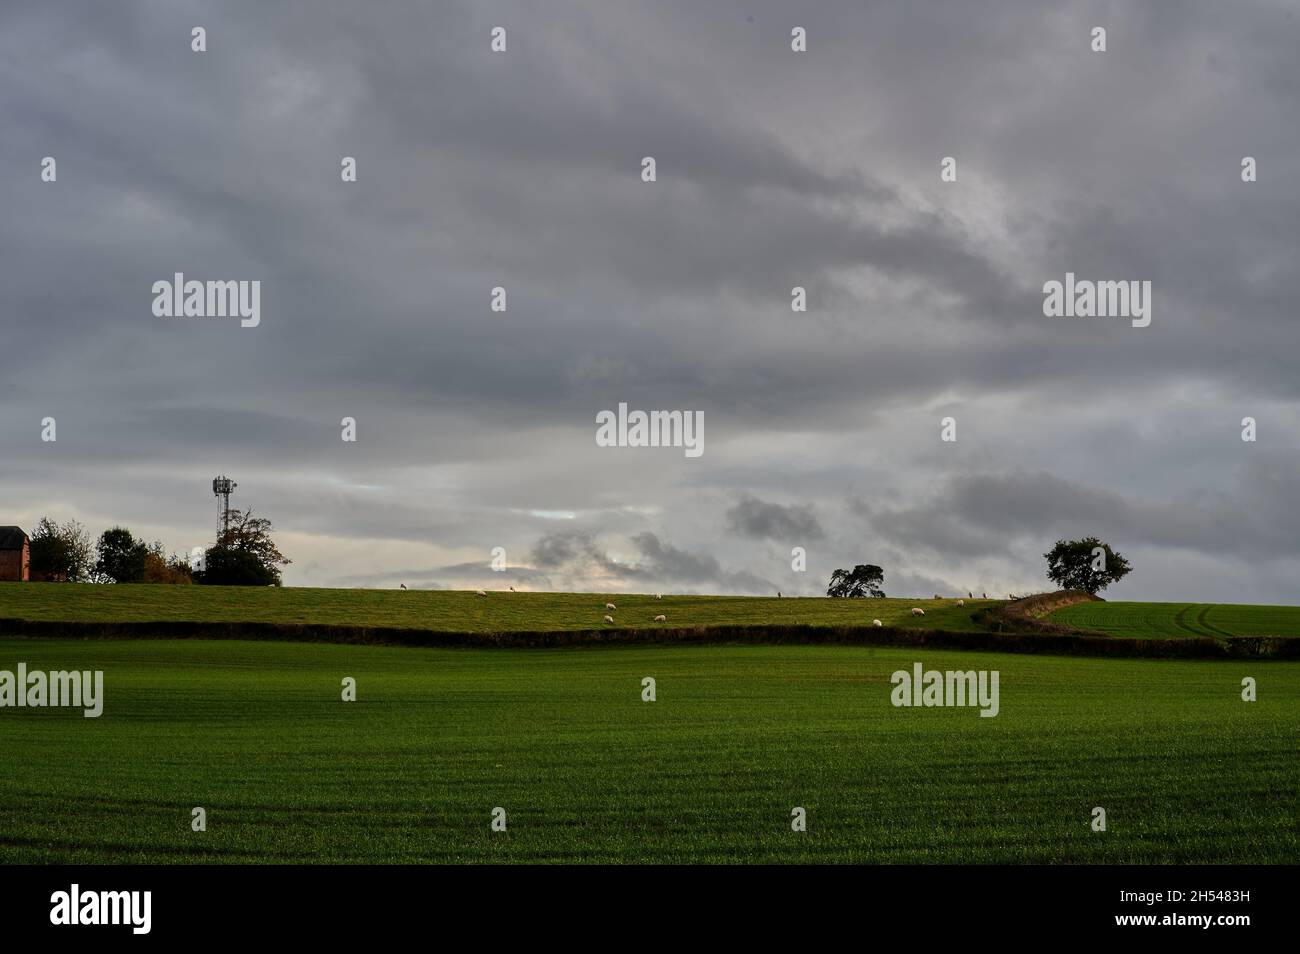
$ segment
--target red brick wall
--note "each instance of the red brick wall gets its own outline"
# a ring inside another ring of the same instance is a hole
[[[15,550],[0,551],[0,581],[29,581],[30,550],[26,540],[21,551]]]

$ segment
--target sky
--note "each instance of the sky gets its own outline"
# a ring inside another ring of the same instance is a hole
[[[95,534],[118,523],[179,553],[210,543],[217,524],[212,477],[236,479],[233,503],[274,521],[288,585],[820,595],[834,568],[880,564],[891,597],[1050,590],[1043,555],[1056,539],[1098,535],[1130,560],[1134,572],[1104,593],[1110,599],[1288,603],[1300,601],[1300,121],[1300,4],[1293,2],[746,2],[155,2],[0,5],[0,524],[78,519]],[[1045,316],[1043,284],[1070,273],[1087,280],[1151,281],[1151,322]],[[187,279],[260,281],[260,320],[156,317],[152,286],[180,271]],[[703,454],[676,447],[597,446],[596,415],[619,406],[703,415]],[[806,288],[807,311],[791,310],[793,287]],[[506,288],[506,311],[491,310],[492,288]],[[356,182],[343,182],[342,158],[356,159]],[[956,159],[956,181],[941,181],[943,158]],[[806,30],[807,51],[791,50],[793,28]],[[491,50],[493,28],[505,28],[506,51]],[[56,181],[42,181],[43,158],[56,159]],[[1245,156],[1256,159],[1256,182],[1242,181]]]

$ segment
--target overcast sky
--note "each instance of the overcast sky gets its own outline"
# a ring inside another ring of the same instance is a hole
[[[273,519],[292,585],[816,594],[838,566],[880,563],[890,596],[1048,589],[1042,555],[1057,538],[1099,534],[1135,565],[1108,598],[1295,603],[1300,597],[1300,6],[1293,2],[681,2],[158,2],[4,4],[0,25],[0,524],[76,517],[96,533],[118,522],[179,552],[210,541],[217,519],[210,479],[225,472],[240,484],[233,501]],[[1044,317],[1042,284],[1069,273],[1088,279],[1152,281],[1152,322]],[[178,272],[199,280],[260,280],[262,320],[155,318],[151,285]],[[705,451],[596,446],[596,414],[619,406],[703,412]],[[358,182],[342,182],[341,157],[356,157]],[[1092,27],[1107,28],[1107,52],[1090,51]],[[942,157],[957,159],[957,182],[940,182]],[[791,312],[794,285],[807,288],[808,312]],[[1257,158],[1258,182],[1242,182],[1242,157]],[[191,51],[192,27],[207,28],[207,52]],[[494,26],[507,29],[507,52],[489,50]],[[790,50],[794,26],[807,29],[808,52]],[[956,442],[940,441],[940,419],[956,418]],[[641,181],[642,157],[656,157],[657,182]],[[507,288],[507,312],[488,308],[496,285]],[[794,546],[807,548],[807,572],[791,571]],[[41,181],[43,157],[57,159],[57,181]],[[57,441],[42,442],[42,418],[57,419]],[[1257,419],[1257,441],[1240,439],[1245,416]],[[346,416],[357,419],[356,443],[340,439]],[[488,569],[499,545],[510,569]]]

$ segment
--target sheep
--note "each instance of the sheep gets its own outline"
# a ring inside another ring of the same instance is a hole
[[[911,610],[911,615],[915,617],[925,615],[925,611],[920,608],[913,607]]]
[[[666,622],[666,615],[661,614],[654,617],[654,622]]]
[[[660,594],[656,594],[654,598],[657,600],[661,600],[662,599],[662,595]]]
[[[400,585],[400,589],[405,590],[407,589],[406,585],[403,582],[402,584],[398,584]]]
[[[604,622],[609,624],[613,624],[614,620],[612,616],[606,614],[603,618]]]
[[[872,619],[872,627],[882,627],[883,625],[881,619]]]
[[[486,591],[480,589],[476,591],[476,595],[480,597],[485,597],[488,595]]]
[[[960,607],[964,607],[965,605],[965,600],[963,599],[959,599],[956,601],[956,605]]]
[[[606,603],[604,607],[608,610],[614,610],[618,607],[613,603]]]
[[[516,592],[515,588],[512,586],[510,586],[509,589],[510,592]]]
[[[942,598],[941,597],[939,594],[935,594],[933,598],[937,600]]]
[[[973,593],[969,591],[968,592],[968,598],[973,599]]]

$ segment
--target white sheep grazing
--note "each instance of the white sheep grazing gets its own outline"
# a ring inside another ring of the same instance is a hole
[[[606,603],[604,607],[608,610],[614,610],[617,608],[615,604],[611,603]]]
[[[476,595],[481,597],[485,597],[488,595],[485,591],[480,589],[476,591]]]
[[[965,600],[963,599],[958,599],[956,603],[957,606],[961,607],[965,606]]]
[[[614,624],[614,619],[609,615],[605,615],[603,618],[604,622],[610,624]]]
[[[654,617],[654,621],[659,622],[666,622],[666,615],[661,614]]]
[[[656,600],[660,600],[662,599],[662,595],[660,594],[656,594],[655,597]]]
[[[882,621],[879,619],[872,619],[872,627],[882,627]]]
[[[926,612],[922,609],[913,607],[911,611],[912,616],[924,616]]]

